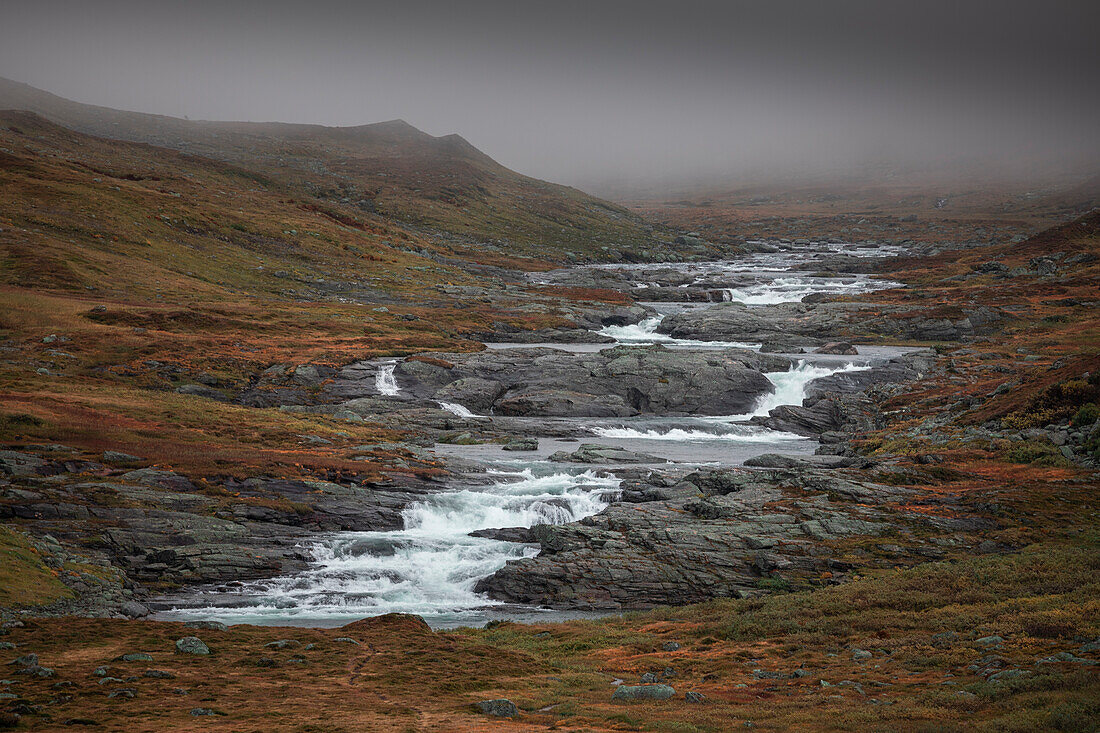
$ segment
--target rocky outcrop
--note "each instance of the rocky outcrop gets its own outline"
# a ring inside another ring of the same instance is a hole
[[[649,455],[620,448],[595,444],[582,444],[577,450],[572,452],[559,451],[549,456],[549,460],[553,462],[567,462],[599,465],[636,463],[641,464],[664,463],[666,460]]]
[[[965,341],[994,332],[1006,316],[1001,311],[987,307],[966,309],[949,316],[930,308],[845,302],[802,302],[750,307],[740,303],[724,303],[701,309],[684,311],[667,316],[658,327],[659,332],[684,339],[765,342],[778,345],[821,344],[853,337],[885,337],[921,341]]]
[[[933,370],[935,356],[932,351],[920,350],[865,370],[838,373],[812,381],[807,386],[803,405],[785,405],[772,409],[768,416],[753,418],[754,422],[773,429],[820,439],[830,433],[862,433],[882,427],[883,423],[877,401],[866,394],[867,390],[914,381]]]
[[[810,582],[827,572],[835,582],[849,567],[833,557],[822,543],[854,536],[876,536],[893,530],[898,519],[876,505],[899,501],[910,493],[907,489],[855,480],[838,470],[800,469],[771,471],[723,470],[693,473],[677,484],[679,498],[614,504],[600,514],[567,526],[537,526],[529,533],[543,548],[537,557],[515,561],[477,584],[476,590],[499,600],[564,608],[623,609],[690,603],[718,597],[750,595],[759,592],[765,578],[777,582]]]
[[[774,389],[762,372],[787,369],[789,360],[748,351],[694,352],[669,350],[659,346],[641,347],[624,346],[593,353],[574,354],[552,349],[510,349],[504,359],[499,352],[436,355],[430,360],[407,360],[398,365],[394,374],[403,392],[411,397],[447,400],[506,416],[621,417],[643,414],[681,415],[696,414],[708,415],[735,414],[750,410],[760,396]],[[339,395],[346,395],[350,392],[338,380],[331,386]]]
[[[850,314],[868,306],[850,303],[826,303],[815,305],[788,303],[764,306],[749,306],[731,301],[706,308],[671,314],[663,320],[657,330],[677,338],[701,340],[765,342],[790,346],[809,343],[821,343],[825,340],[836,340],[845,333]]]

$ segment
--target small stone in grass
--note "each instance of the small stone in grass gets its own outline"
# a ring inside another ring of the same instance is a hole
[[[177,652],[182,653],[196,655],[209,655],[211,652],[207,645],[198,638],[193,636],[188,636],[176,640],[175,645]]]
[[[483,701],[476,703],[477,708],[482,712],[487,715],[498,717],[516,717],[519,713],[518,708],[514,703],[507,699],[495,699],[493,700]]]
[[[616,688],[611,700],[627,701],[648,700],[667,700],[675,695],[675,690],[671,686],[663,684],[654,684],[652,685],[622,685]]]

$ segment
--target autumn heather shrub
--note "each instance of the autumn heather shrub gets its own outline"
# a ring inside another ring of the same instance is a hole
[[[1100,417],[1100,407],[1097,403],[1093,402],[1084,405],[1079,409],[1072,419],[1071,424],[1075,427],[1087,426],[1095,423]]]
[[[1080,378],[1057,383],[1046,388],[1025,407],[1011,413],[1004,418],[1003,423],[1006,428],[1019,430],[1047,425],[1074,417],[1084,406],[1100,397],[1100,388],[1097,383],[1096,375],[1090,375],[1088,379]]]

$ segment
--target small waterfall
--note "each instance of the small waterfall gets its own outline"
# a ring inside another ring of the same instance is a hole
[[[396,362],[389,362],[379,366],[376,376],[375,386],[378,392],[383,395],[390,396],[394,396],[399,394],[400,388],[396,380],[394,372],[396,366]]]
[[[628,344],[648,344],[659,343],[674,340],[670,336],[657,333],[656,329],[663,319],[663,314],[646,319],[636,324],[624,326],[607,326],[597,331],[601,335],[608,336],[621,343]]]
[[[477,415],[462,405],[457,403],[442,401],[436,401],[440,408],[458,416],[464,418],[484,418],[485,416]]]
[[[763,397],[749,416],[767,416],[773,408],[783,405],[792,405],[801,406],[806,396],[806,387],[814,380],[834,374],[868,370],[871,366],[849,363],[839,367],[816,366],[800,359],[797,364],[787,371],[766,373],[765,375],[775,387],[775,392]]]
[[[687,347],[691,348],[702,347],[713,349],[732,349],[736,348],[755,349],[760,347],[760,343],[705,341],[675,338],[667,334],[658,333],[657,328],[664,318],[661,313],[656,316],[646,319],[637,324],[625,326],[607,326],[597,331],[600,335],[609,336],[621,344],[630,345],[646,345],[661,344],[674,347]]]

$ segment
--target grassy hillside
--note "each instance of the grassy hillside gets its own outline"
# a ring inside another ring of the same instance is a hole
[[[342,128],[278,123],[200,122],[79,104],[0,77],[0,108],[32,111],[68,128],[99,136],[151,144],[246,166],[273,180],[302,189],[352,220],[378,214],[450,236],[464,258],[477,260],[522,257],[554,261],[668,258],[672,238],[666,229],[653,227],[628,210],[573,189],[527,177],[501,166],[457,135],[432,137],[401,121]]]
[[[371,463],[353,463],[339,450],[303,450],[300,434],[328,435],[336,429],[322,420],[270,410],[255,411],[173,393],[178,386],[199,380],[232,392],[273,364],[345,364],[358,359],[439,349],[464,351],[482,347],[464,336],[499,321],[530,329],[562,323],[561,306],[599,293],[540,295],[514,288],[461,257],[446,243],[369,212],[350,218],[299,189],[238,166],[144,144],[98,138],[65,129],[26,111],[0,113],[0,400],[0,441],[61,441],[93,451],[122,446],[201,473],[243,469],[296,474],[342,466],[372,473]],[[391,435],[379,426],[361,425],[348,428],[357,443],[368,443]]]

